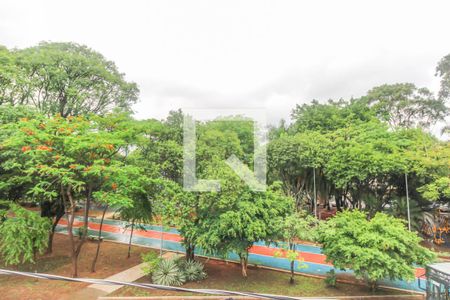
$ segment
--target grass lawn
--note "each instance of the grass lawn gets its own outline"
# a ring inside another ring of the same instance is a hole
[[[183,287],[190,288],[203,288],[224,289],[236,291],[244,291],[295,296],[354,296],[371,295],[375,294],[380,295],[390,295],[409,294],[391,290],[385,290],[381,289],[374,293],[370,292],[369,288],[364,286],[339,283],[337,288],[331,288],[327,287],[323,280],[304,276],[296,276],[296,281],[294,285],[289,285],[289,274],[280,272],[251,267],[249,269],[248,279],[243,279],[240,273],[240,268],[237,264],[211,260],[206,263],[205,268],[208,275],[207,279],[200,282],[193,282],[183,285]],[[182,293],[142,289],[133,287],[124,287],[113,293],[109,296],[151,296],[174,295],[195,295],[188,293]],[[138,280],[141,282],[150,282],[149,278],[145,277]]]

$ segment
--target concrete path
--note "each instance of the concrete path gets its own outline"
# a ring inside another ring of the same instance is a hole
[[[74,294],[70,295],[69,299],[80,300],[95,300],[100,297],[105,296],[123,287],[122,285],[109,285],[93,284],[79,291]],[[129,282],[133,282],[137,280],[145,275],[142,270],[144,263],[142,263],[124,271],[111,276],[105,279],[111,280]],[[163,258],[167,258],[174,257],[175,253],[168,252],[163,255]]]

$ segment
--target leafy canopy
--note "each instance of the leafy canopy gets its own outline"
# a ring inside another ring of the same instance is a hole
[[[0,252],[4,261],[8,265],[30,262],[34,263],[35,253],[41,254],[47,249],[48,237],[51,225],[49,219],[40,217],[36,212],[30,211],[15,204],[10,204],[8,212],[11,216],[2,221],[0,219]]]
[[[345,269],[352,269],[358,277],[366,279],[373,287],[379,279],[391,279],[414,280],[415,264],[424,265],[434,260],[434,254],[419,244],[421,240],[417,233],[411,232],[406,229],[404,221],[382,213],[377,213],[372,219],[368,220],[366,214],[357,210],[341,212],[321,226],[319,233],[319,241],[323,246],[323,252],[336,268]]]

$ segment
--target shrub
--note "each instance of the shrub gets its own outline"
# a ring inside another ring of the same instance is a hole
[[[186,281],[199,281],[204,279],[208,276],[204,270],[204,266],[201,262],[193,260],[180,260],[180,267],[184,274],[186,279]]]
[[[0,211],[0,218],[4,219],[0,222],[0,256],[6,265],[11,265],[30,262],[35,263],[35,257],[38,253],[41,254],[47,249],[48,243],[48,235],[50,231],[51,225],[50,221],[46,218],[41,217],[36,213],[23,208],[15,204],[11,204],[8,212],[13,214],[15,217],[6,218],[7,211]]]
[[[184,272],[180,270],[179,266],[176,261],[177,260],[171,259],[166,259],[160,261],[157,267],[154,271],[152,275],[152,279],[153,283],[161,285],[174,286],[181,286],[186,280]]]
[[[158,253],[151,251],[141,255],[141,260],[142,258],[143,263],[145,263],[144,267],[142,269],[145,275],[151,276],[153,273],[157,268],[161,260],[161,259],[158,254]]]
[[[432,252],[420,245],[421,239],[415,232],[407,231],[404,221],[382,213],[378,213],[368,221],[366,213],[357,210],[341,212],[326,222],[319,230],[319,240],[323,247],[323,252],[327,257],[328,261],[332,262],[336,269],[352,269],[357,277],[365,279],[373,290],[377,287],[377,281],[384,278],[404,280],[415,280],[415,265],[425,265],[434,260],[435,256]]]
[[[325,279],[325,283],[328,287],[332,287],[335,288],[336,286],[337,281],[337,277],[334,269],[331,269],[331,270],[327,272],[327,277]]]

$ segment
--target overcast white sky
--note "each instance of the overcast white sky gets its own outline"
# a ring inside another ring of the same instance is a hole
[[[419,86],[427,86],[437,93],[439,81],[434,75],[435,64],[445,55],[450,54],[450,1],[344,1],[229,1],[124,1],[79,1],[41,1],[3,0],[0,6],[0,43],[8,47],[27,47],[42,41],[71,41],[87,45],[115,61],[121,72],[127,73],[127,79],[137,82],[141,90],[140,103],[135,106],[136,116],[140,118],[149,117],[164,118],[170,110],[180,108],[267,108],[271,123],[287,117],[296,103],[362,95],[371,87],[385,83],[412,82]]]

